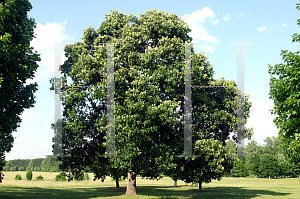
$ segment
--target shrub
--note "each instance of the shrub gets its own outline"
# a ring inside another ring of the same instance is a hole
[[[42,180],[43,180],[43,177],[40,175],[37,177],[36,178],[37,181]]]
[[[56,175],[55,180],[56,181],[66,181],[67,180],[66,177],[66,173],[63,171],[61,171],[59,175]]]
[[[21,175],[17,174],[15,177],[15,180],[22,180],[22,179]]]
[[[28,171],[27,171],[26,175],[26,179],[30,181],[31,179],[32,181],[32,171],[30,170]]]

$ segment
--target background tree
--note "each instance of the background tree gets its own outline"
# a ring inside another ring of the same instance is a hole
[[[261,156],[256,153],[253,153],[252,156],[254,157],[246,157],[246,166],[247,164],[246,168],[249,170],[249,174],[251,175],[260,176],[261,174],[259,169],[261,162],[260,157]]]
[[[33,48],[29,47],[34,35],[35,20],[31,18],[27,19],[27,12],[31,10],[32,6],[28,0],[0,0],[0,79],[1,86],[0,91],[0,154],[0,172],[4,165],[5,153],[11,150],[14,139],[11,133],[16,130],[20,122],[22,121],[19,116],[23,113],[24,109],[32,107],[35,102],[34,97],[34,93],[37,89],[37,83],[33,84],[25,85],[28,78],[33,78],[38,66],[36,62],[41,60],[38,54],[32,52]]]
[[[272,176],[272,177],[280,175],[279,174],[280,168],[278,164],[277,160],[274,156],[274,155],[267,154],[263,154],[261,158],[261,163],[259,167],[260,176],[263,177],[267,177]]]
[[[300,75],[300,60],[299,51],[293,53],[286,50],[282,50],[281,54],[285,63],[283,64],[276,64],[274,67],[269,64],[270,84],[270,90],[269,95],[271,100],[272,98],[274,102],[274,106],[270,113],[275,114],[279,115],[274,119],[274,123],[275,123],[278,129],[280,129],[279,136],[286,151],[289,158],[289,162],[292,166],[293,170],[298,174],[300,173],[300,159],[298,154],[300,153],[300,140],[298,139],[299,135],[300,121],[299,122],[300,112],[299,95],[300,83],[299,79]],[[293,37],[292,42],[300,42],[300,34],[295,33],[292,37]],[[296,8],[300,11],[300,5],[298,2]],[[298,19],[296,24],[300,25],[300,19]]]
[[[181,180],[185,180],[188,183],[194,183],[192,184],[199,183],[199,191],[202,191],[202,182],[210,183],[212,179],[216,179],[221,180],[222,176],[231,170],[233,166],[233,159],[235,158],[228,156],[228,152],[221,141],[211,138],[209,139],[205,139],[197,140],[195,145],[195,155],[201,155],[201,157],[182,158],[184,163],[185,162],[183,170],[181,174]]]
[[[244,160],[240,159],[238,159],[236,164],[233,168],[233,171],[232,176],[237,177],[245,177],[249,175],[249,172],[246,167],[245,164]]]
[[[86,166],[91,166],[96,174],[96,178],[104,179],[107,174],[106,168],[113,167],[120,172],[126,170],[129,178],[126,194],[136,194],[136,176],[137,172],[143,177],[148,177],[152,179],[160,179],[163,170],[162,165],[169,168],[169,164],[173,164],[174,156],[183,153],[183,129],[182,120],[175,120],[183,116],[185,55],[184,46],[176,44],[189,42],[193,40],[186,34],[191,31],[183,21],[179,20],[176,15],[149,10],[138,19],[133,15],[127,16],[113,11],[113,15],[108,15],[97,31],[90,27],[84,31],[83,42],[65,46],[66,55],[69,59],[63,64],[64,84],[67,75],[71,77],[76,85],[107,85],[107,54],[106,47],[100,43],[116,43],[123,42],[123,45],[115,45],[115,113],[115,153],[124,157],[112,158],[98,158],[98,155],[103,155],[105,151],[106,115],[107,106],[105,101],[106,97],[106,87],[87,89],[69,88],[63,92],[64,118],[63,123],[63,149],[65,155],[70,153],[71,157],[63,159],[63,164],[67,167],[72,167],[72,171],[79,172]],[[235,120],[233,113],[236,109],[236,100],[231,97],[236,96],[235,89],[226,88],[217,90],[200,91],[206,95],[194,95],[193,100],[193,107],[201,106],[195,113],[196,120],[194,129],[203,127],[206,139],[212,138],[221,140],[224,144],[230,132],[234,130]],[[195,54],[192,47],[193,73],[193,82],[199,85],[209,85],[213,81],[212,74],[212,69],[202,54]],[[205,120],[202,111],[209,108],[210,117]],[[251,105],[246,99],[246,117],[248,117],[249,109]],[[221,85],[229,83],[222,79],[215,82]],[[247,136],[251,137],[252,130],[246,129]],[[226,102],[226,95],[230,98],[231,102]],[[97,166],[104,169],[102,171],[96,170]],[[216,112],[221,109],[223,116]],[[90,105],[86,105],[86,101],[90,101]],[[174,111],[180,106],[179,112]],[[216,100],[209,100],[212,96]],[[151,48],[145,52],[149,45]],[[226,110],[231,110],[227,115]],[[193,129],[193,134],[198,135]],[[221,101],[221,106],[217,103]]]
[[[226,141],[226,150],[228,151],[229,155],[235,156],[236,154],[236,144],[233,140],[229,139],[231,140]]]
[[[288,176],[292,174],[292,171],[288,162],[287,161],[285,162],[284,163],[280,165],[280,173],[279,175],[284,177],[285,179],[285,176]]]
[[[40,167],[42,163],[45,158],[38,158],[30,160],[29,164],[27,165],[30,167]]]
[[[52,172],[58,172],[60,171],[59,166],[62,163],[55,158],[55,157],[50,156],[44,159],[43,160],[40,167],[44,170],[41,171]]]

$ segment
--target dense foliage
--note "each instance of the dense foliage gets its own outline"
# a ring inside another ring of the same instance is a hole
[[[58,172],[60,171],[59,166],[61,163],[62,162],[57,160],[53,157],[50,156],[46,158],[28,159],[20,159],[7,161],[6,165],[3,167],[3,171],[27,171],[29,170],[43,172]]]
[[[34,94],[37,90],[37,83],[26,85],[26,80],[33,78],[38,66],[36,62],[41,60],[39,56],[36,52],[32,52],[33,48],[29,45],[34,36],[34,32],[35,22],[33,18],[28,19],[27,12],[31,10],[32,6],[28,0],[0,0],[0,100],[0,170],[1,172],[4,165],[5,153],[10,151],[13,145],[14,139],[12,135],[22,121],[19,116],[25,111],[23,110],[34,106],[35,102],[34,98]]]
[[[115,11],[110,15],[106,15],[106,21],[102,23],[97,31],[90,26],[84,31],[83,42],[78,42],[65,47],[67,59],[62,67],[63,79],[62,84],[66,86],[66,76],[71,77],[75,85],[107,85],[109,78],[107,74],[108,65],[107,48],[103,43],[124,43],[114,45],[115,81],[115,152],[122,157],[110,158],[102,158],[97,155],[104,155],[106,148],[107,115],[108,105],[106,92],[111,87],[94,87],[89,89],[76,87],[64,89],[62,95],[64,109],[62,125],[63,147],[63,153],[71,156],[63,159],[63,164],[61,169],[67,171],[71,169],[74,176],[83,170],[87,165],[95,174],[96,179],[104,180],[106,175],[110,175],[117,179],[128,176],[128,184],[126,194],[136,194],[135,179],[137,172],[143,177],[160,180],[162,173],[171,173],[175,167],[183,166],[174,156],[183,154],[184,132],[183,121],[185,85],[185,46],[179,43],[189,43],[193,40],[186,34],[192,30],[175,15],[153,10],[143,13],[139,19],[133,15],[127,16]],[[200,139],[199,134],[203,134],[203,139],[211,139],[218,140],[224,145],[231,132],[237,131],[236,124],[237,90],[231,86],[236,86],[235,82],[223,79],[217,80],[213,79],[214,70],[203,53],[196,54],[192,46],[190,56],[193,61],[193,85],[204,85],[229,86],[224,88],[193,88],[193,98],[192,102],[193,112],[192,146],[195,150],[196,141]],[[246,122],[249,115],[250,103],[246,94],[244,115]],[[246,137],[250,138],[253,133],[251,129],[246,129]],[[231,161],[227,158],[225,164],[227,169]],[[210,178],[214,178],[215,174],[210,174]],[[54,80],[50,80],[53,86]]]
[[[245,149],[246,157],[241,159],[237,158],[236,159],[235,165],[228,176],[239,177],[243,177],[251,175],[251,176],[264,177],[275,177],[281,176],[279,177],[292,176],[297,176],[297,172],[293,172],[292,167],[289,161],[288,155],[286,153],[282,144],[279,135],[275,139],[274,135],[272,138],[268,137],[264,140],[266,144],[262,146],[257,144],[257,142],[253,140],[247,144]],[[234,155],[235,147],[233,140],[229,140],[226,144],[227,150],[230,151],[230,155]]]

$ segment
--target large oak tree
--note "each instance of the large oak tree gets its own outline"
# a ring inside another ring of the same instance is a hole
[[[139,18],[134,15],[127,16],[115,11],[110,15],[106,15],[106,19],[96,32],[95,28],[89,27],[84,31],[83,42],[78,42],[65,47],[67,59],[61,68],[64,75],[63,83],[66,87],[66,76],[71,77],[75,85],[107,85],[107,47],[102,43],[124,43],[114,45],[115,89],[115,153],[124,157],[114,157],[106,158],[97,156],[105,154],[107,101],[106,87],[90,88],[69,88],[63,91],[64,118],[62,124],[63,142],[62,151],[72,157],[63,158],[63,165],[65,169],[72,168],[72,172],[78,172],[86,166],[90,166],[95,174],[95,179],[105,179],[112,167],[118,175],[124,177],[124,171],[128,172],[128,181],[126,194],[137,194],[136,185],[136,174],[152,179],[160,179],[164,173],[177,163],[175,155],[183,155],[184,131],[183,120],[185,84],[185,46],[178,43],[189,43],[193,40],[186,34],[192,30],[175,15],[150,9]],[[197,143],[212,143],[219,142],[214,146],[220,147],[220,153],[216,154],[221,161],[213,158],[212,150],[209,164],[212,168],[216,167],[218,173],[205,174],[198,182],[221,177],[225,168],[230,168],[231,162],[224,152],[225,139],[228,139],[230,133],[236,130],[235,124],[236,120],[234,116],[237,105],[235,98],[238,92],[233,88],[193,90],[193,120],[193,148],[198,149],[196,140],[201,139]],[[203,53],[196,54],[192,46],[191,53],[193,68],[193,85],[219,85],[223,86],[236,85],[233,81],[228,81],[221,79],[216,82],[213,78],[213,70]],[[245,120],[249,115],[250,104],[247,97]],[[251,128],[246,130],[246,137],[250,138],[253,133]],[[185,174],[180,178],[187,178]],[[188,164],[195,160],[191,159]],[[213,165],[216,160],[217,165]]]

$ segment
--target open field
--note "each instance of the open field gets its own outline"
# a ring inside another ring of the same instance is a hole
[[[300,198],[300,180],[296,178],[273,179],[249,178],[239,178],[225,177],[220,181],[214,180],[210,183],[203,183],[202,187],[204,192],[198,193],[198,185],[192,185],[185,186],[185,183],[181,181],[178,182],[178,187],[173,187],[174,182],[170,178],[166,177],[158,181],[147,180],[137,176],[137,184],[138,196],[125,196],[126,186],[127,181],[121,181],[119,190],[115,188],[115,181],[108,177],[103,183],[99,180],[93,182],[93,173],[88,174],[92,180],[79,182],[75,181],[69,182],[57,182],[53,179],[59,173],[33,172],[33,181],[26,181],[26,171],[19,171],[17,172],[3,172],[5,175],[3,182],[0,186],[0,198],[14,198],[18,199],[25,198],[155,198],[168,199],[175,198],[179,199],[188,198],[194,199],[199,198],[282,198]],[[21,181],[14,180],[15,174],[19,174],[23,177]],[[38,175],[44,176],[44,181],[37,181],[35,180]]]

